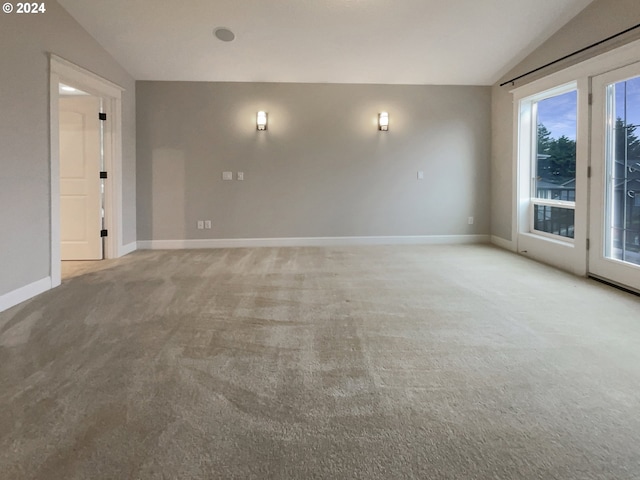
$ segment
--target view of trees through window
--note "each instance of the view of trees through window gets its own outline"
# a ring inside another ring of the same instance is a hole
[[[536,163],[537,197],[556,200],[575,201],[576,147],[577,115],[577,91],[574,90],[563,94],[545,99],[537,103],[537,154]]]
[[[537,127],[538,178],[545,181],[556,184],[562,184],[575,178],[576,168],[576,141],[562,134],[559,138],[553,138],[551,132],[546,128],[544,124],[539,123]]]
[[[537,148],[535,158],[535,190],[531,196],[538,199],[575,202],[577,110],[577,91],[573,90],[560,95],[547,98],[537,102]],[[534,203],[534,229],[552,234],[570,238],[574,238],[574,209]]]
[[[610,236],[609,257],[640,265],[640,139],[636,130],[640,125],[640,77],[613,84],[613,112],[609,112],[612,119],[616,118],[614,128],[609,134],[613,142],[612,148],[613,158],[609,160],[610,183],[609,188],[609,219],[611,231]]]
[[[534,102],[536,134],[532,156],[534,187],[531,193],[533,221],[534,230],[569,238],[574,238],[576,180],[577,90],[572,90],[561,94],[550,96]],[[611,85],[610,122],[608,127],[609,161],[608,213],[611,231],[609,237],[611,241],[609,256],[640,265],[640,129],[640,83],[640,77]]]

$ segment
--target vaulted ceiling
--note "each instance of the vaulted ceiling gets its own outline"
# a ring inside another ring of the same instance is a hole
[[[206,81],[412,84],[490,85],[494,82],[589,4],[593,0],[172,0],[57,0],[126,69],[138,80],[173,80]],[[217,27],[226,27],[236,35],[232,42],[222,42],[213,33]]]

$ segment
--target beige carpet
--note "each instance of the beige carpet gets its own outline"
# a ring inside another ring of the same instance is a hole
[[[97,272],[77,270],[58,288],[0,314],[0,477],[4,479],[439,479],[640,479],[640,298],[588,280],[578,278],[488,246],[428,247],[284,248],[137,252],[125,258],[100,264]]]

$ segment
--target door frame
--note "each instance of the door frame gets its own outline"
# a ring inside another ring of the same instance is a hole
[[[623,262],[606,257],[604,251],[607,226],[607,203],[608,183],[607,134],[605,127],[607,116],[607,99],[604,93],[606,86],[626,79],[637,78],[640,73],[640,61],[635,62],[592,77],[592,93],[593,97],[592,114],[592,135],[591,139],[592,165],[593,172],[591,180],[590,219],[590,229],[589,236],[592,240],[591,248],[589,252],[589,275],[638,292],[640,291],[640,283],[636,281],[640,266]]]
[[[85,69],[54,54],[50,54],[50,191],[51,195],[50,204],[51,209],[50,216],[50,252],[51,264],[50,269],[52,288],[61,284],[60,208],[60,169],[59,146],[59,83],[65,83],[103,99],[103,110],[109,118],[104,127],[104,138],[105,168],[110,174],[105,186],[104,206],[105,214],[105,227],[109,232],[104,245],[104,258],[119,258],[123,253],[122,202],[122,96],[123,88]]]

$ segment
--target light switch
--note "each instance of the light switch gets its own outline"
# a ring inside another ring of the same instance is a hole
[[[422,171],[418,171],[417,174],[417,179],[421,180],[424,179],[424,172]]]
[[[237,180],[241,181],[244,180],[244,172],[237,172]]]
[[[225,180],[233,180],[233,173],[231,172],[223,172],[222,175],[222,179]]]

